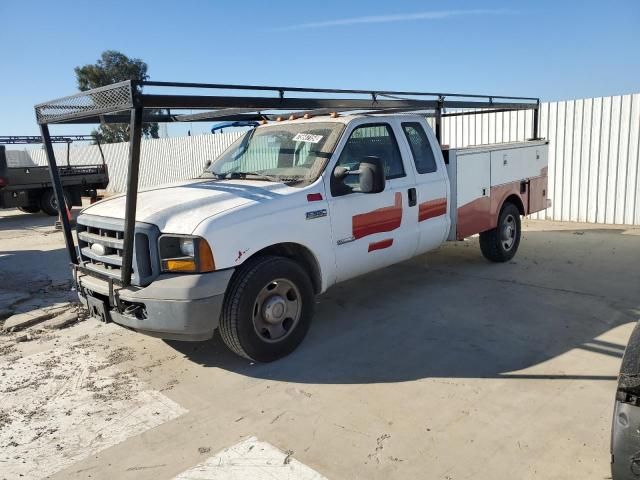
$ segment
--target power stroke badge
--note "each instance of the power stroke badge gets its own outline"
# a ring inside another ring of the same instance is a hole
[[[320,209],[322,210],[318,210],[306,212],[306,220],[311,220],[327,216],[327,209]]]

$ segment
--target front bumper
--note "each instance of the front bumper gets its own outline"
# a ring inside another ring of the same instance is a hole
[[[167,339],[190,341],[199,341],[211,338],[218,324],[226,289],[234,270],[228,269],[210,273],[178,275],[172,274],[159,275],[149,286],[141,288],[132,286],[121,288],[110,285],[107,281],[85,273],[75,272],[80,301],[88,308],[88,296],[104,300],[109,316],[115,323],[155,337]]]

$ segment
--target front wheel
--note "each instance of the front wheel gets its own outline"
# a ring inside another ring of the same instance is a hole
[[[506,203],[503,207],[500,213],[497,227],[491,230],[480,233],[480,245],[481,251],[484,257],[493,262],[506,262],[512,259],[516,253],[519,246],[521,235],[521,226],[520,213],[516,205],[512,203]]]
[[[289,354],[302,342],[309,328],[313,313],[314,295],[311,280],[303,268],[297,263],[285,257],[266,256],[247,261],[237,269],[231,281],[225,299],[219,325],[221,336],[226,345],[234,352],[248,359],[259,362],[270,362]]]

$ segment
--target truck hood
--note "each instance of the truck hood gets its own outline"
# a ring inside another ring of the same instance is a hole
[[[162,233],[191,234],[202,220],[250,203],[263,203],[287,193],[294,189],[283,184],[263,181],[229,180],[195,180],[145,189],[139,191],[137,200],[136,221],[157,225]],[[123,194],[106,199],[84,209],[82,214],[124,219],[126,196]]]

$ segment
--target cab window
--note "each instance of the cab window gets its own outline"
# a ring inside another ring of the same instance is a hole
[[[417,172],[421,174],[436,172],[437,167],[432,148],[425,131],[421,124],[417,122],[402,123],[402,128],[409,144],[414,160]]]

